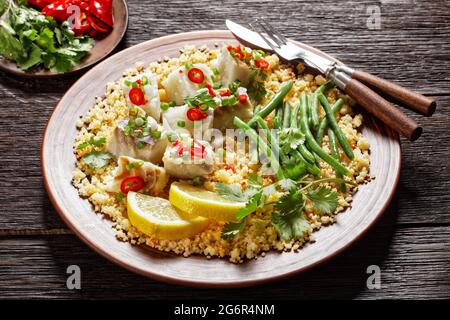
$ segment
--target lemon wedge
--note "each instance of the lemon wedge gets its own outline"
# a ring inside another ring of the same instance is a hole
[[[168,240],[177,240],[194,236],[204,230],[208,224],[208,219],[201,217],[188,217],[184,214],[172,206],[168,200],[162,198],[150,196],[134,192],[128,192],[127,199],[127,205],[128,217],[132,225],[145,234],[159,237],[157,238]]]
[[[191,216],[200,216],[221,221],[234,221],[236,212],[241,208],[245,206],[245,202],[235,202],[224,199],[218,194],[186,183],[175,182],[170,185],[169,200],[171,204],[187,214]]]

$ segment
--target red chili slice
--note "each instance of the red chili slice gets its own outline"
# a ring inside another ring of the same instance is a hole
[[[262,59],[256,60],[255,61],[255,66],[261,69],[268,69],[269,65],[269,64],[266,60],[261,58]]]
[[[125,178],[121,183],[121,184],[120,188],[122,193],[126,194],[130,191],[132,191],[136,192],[140,190],[145,187],[145,182],[141,177],[137,176],[132,176]]]
[[[81,12],[80,14],[79,21],[79,25],[77,28],[75,24],[72,28],[76,36],[81,36],[86,34],[91,30],[91,26],[88,19],[89,19],[84,12]]]
[[[230,170],[234,173],[236,173],[236,169],[231,165],[228,165],[223,168],[228,171],[229,170]]]
[[[201,111],[199,107],[196,107],[188,109],[186,114],[187,118],[191,121],[197,121],[202,120],[208,117],[208,113],[206,112]]]
[[[244,104],[245,103],[247,102],[248,98],[247,94],[242,94],[238,96],[238,98],[239,102]]]
[[[220,96],[224,97],[226,96],[230,96],[231,94],[231,92],[229,88],[223,88],[225,89],[221,89],[219,95],[220,93]]]
[[[188,76],[189,80],[195,83],[199,84],[203,82],[205,77],[205,76],[202,70],[198,68],[194,67],[195,68],[191,68],[188,72]]]
[[[209,92],[210,96],[215,97],[216,95],[216,94],[211,84],[207,84],[205,86],[208,90],[208,94]]]
[[[129,93],[129,97],[131,102],[135,105],[141,105],[145,104],[145,97],[143,91],[139,88],[132,88]]]

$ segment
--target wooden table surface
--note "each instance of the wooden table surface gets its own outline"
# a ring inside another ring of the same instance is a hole
[[[326,264],[306,273],[280,282],[243,289],[204,289],[175,286],[143,278],[117,266],[95,253],[69,231],[52,206],[43,185],[40,167],[40,145],[45,125],[53,108],[78,76],[49,80],[20,79],[0,72],[0,298],[145,298],[286,298],[290,299],[327,298],[377,299],[382,298],[450,298],[450,169],[448,164],[450,153],[450,1],[392,0],[372,1],[334,0],[310,1],[225,0],[219,1],[191,0],[151,1],[129,0],[130,20],[127,35],[119,50],[156,37],[192,30],[225,29],[224,18],[250,22],[250,17],[267,17],[288,36],[319,48],[353,66],[381,76],[428,95],[437,97],[438,109],[431,119],[408,113],[424,125],[424,134],[418,141],[411,143],[402,139],[403,161],[400,183],[391,205],[377,225],[354,246]],[[82,271],[81,290],[68,290],[66,286],[68,265],[79,265]],[[367,289],[367,269],[372,264],[381,268],[381,289]],[[373,29],[369,15],[380,10],[380,29]]]

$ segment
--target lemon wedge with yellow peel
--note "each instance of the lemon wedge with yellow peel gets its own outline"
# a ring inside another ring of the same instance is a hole
[[[168,200],[162,198],[150,196],[134,192],[128,192],[127,199],[127,207],[128,217],[132,225],[144,234],[157,237],[161,239],[170,240],[177,240],[194,236],[204,230],[208,224],[208,219],[201,217],[189,217],[172,206]]]
[[[221,221],[234,221],[236,212],[245,206],[245,202],[235,202],[224,199],[218,193],[209,191],[186,183],[175,182],[170,185],[169,200],[172,205],[191,216],[200,216]]]

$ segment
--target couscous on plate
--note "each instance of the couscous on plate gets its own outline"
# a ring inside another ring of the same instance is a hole
[[[178,58],[164,57],[146,66],[140,63],[125,71],[122,78],[107,84],[105,95],[96,99],[94,107],[76,124],[79,131],[74,146],[77,162],[72,181],[80,196],[89,200],[95,210],[113,221],[117,239],[186,256],[194,254],[226,258],[233,262],[240,262],[257,257],[270,250],[298,250],[307,243],[314,241],[313,232],[322,226],[334,223],[336,214],[351,206],[352,194],[357,191],[358,185],[369,181],[370,147],[368,140],[362,135],[363,116],[353,111],[352,102],[322,76],[305,73],[301,64],[295,66],[282,64],[277,56],[238,45],[219,45],[214,48],[183,47]]]

